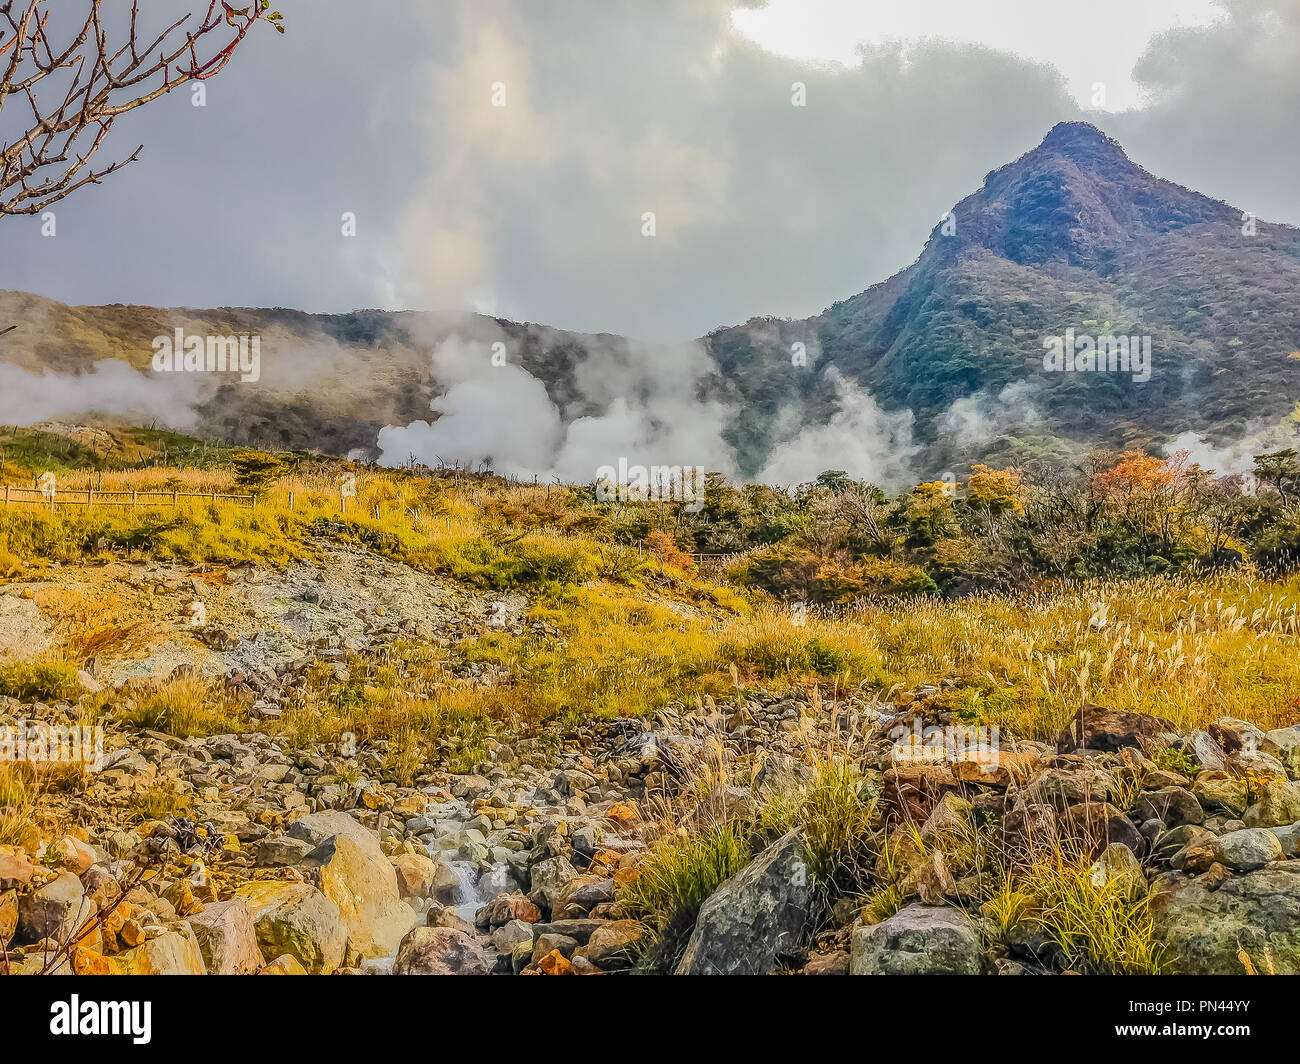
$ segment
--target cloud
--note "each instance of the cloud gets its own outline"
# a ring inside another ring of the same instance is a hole
[[[315,0],[309,13],[288,11],[289,33],[255,35],[227,73],[210,82],[204,109],[181,92],[123,118],[106,151],[146,146],[140,162],[58,206],[58,238],[42,238],[39,219],[6,219],[0,286],[35,291],[72,303],[281,306],[332,312],[370,306],[437,309],[479,306],[515,319],[678,342],[759,315],[804,317],[883,279],[912,260],[939,216],[996,168],[1032,147],[1054,123],[1081,115],[1061,72],[1051,64],[983,46],[927,39],[872,43],[855,65],[837,66],[773,55],[734,28],[730,0],[648,0],[602,5],[580,0],[389,0],[358,21],[343,0]],[[1281,103],[1300,96],[1299,14],[1291,0],[1223,0],[1218,24],[1166,33],[1147,46],[1133,73],[1150,96],[1149,107],[1104,119],[1132,155],[1153,171],[1217,195],[1271,220],[1300,221],[1300,187],[1293,179],[1300,112]],[[1112,21],[1127,54],[1145,31]],[[355,239],[339,232],[344,211],[358,215]],[[492,108],[492,83],[505,82],[506,107]],[[793,83],[805,84],[807,107],[791,106]],[[656,213],[657,236],[640,235],[646,211]]]
[[[1216,0],[1223,16],[1213,26],[1173,30],[1154,39],[1136,64],[1133,74],[1148,95],[1148,106],[1107,120],[1107,127],[1148,170],[1256,214],[1266,221],[1300,224],[1300,184],[1295,179],[1300,139],[1300,109],[1290,104],[1300,97],[1300,6],[1293,0]]]
[[[408,92],[428,105],[419,122],[428,168],[408,204],[390,257],[401,264],[395,286],[402,305],[439,308],[475,305],[514,319],[677,342],[759,314],[806,316],[891,274],[914,258],[937,218],[995,167],[1031,148],[1057,120],[1078,114],[1056,71],[984,48],[931,41],[864,49],[860,67],[837,68],[774,56],[734,30],[729,2],[594,6],[574,0],[546,4],[487,0],[474,5],[432,5],[428,19],[450,20],[449,47],[434,49]],[[795,83],[805,86],[806,106],[793,106]],[[641,235],[645,214],[654,214],[655,236]],[[504,87],[505,106],[493,106],[493,86]]]

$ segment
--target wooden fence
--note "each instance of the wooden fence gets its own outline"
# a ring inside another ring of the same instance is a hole
[[[71,490],[61,489],[52,496],[46,496],[39,489],[5,486],[3,490],[3,502],[5,506],[26,504],[41,505],[51,508],[63,506],[116,506],[130,508],[141,506],[179,506],[181,499],[201,499],[214,504],[220,501],[231,502],[252,509],[256,509],[256,496],[215,493],[169,491],[113,491],[93,489]]]

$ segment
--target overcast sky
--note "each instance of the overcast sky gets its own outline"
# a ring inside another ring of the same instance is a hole
[[[308,310],[472,307],[510,318],[658,340],[686,338],[757,315],[808,316],[909,264],[938,218],[994,169],[1033,147],[1056,121],[1086,117],[1120,139],[1134,159],[1154,172],[1276,221],[1300,223],[1300,5],[1294,0],[1092,0],[1086,5],[1023,0],[778,0],[739,5],[733,0],[370,0],[279,0],[289,34],[257,33],[196,108],[185,90],[121,119],[106,152],[146,147],[138,163],[57,207],[57,237],[42,237],[39,219],[0,219],[0,285],[76,303],[290,306]],[[356,212],[357,236],[341,235],[342,213]],[[0,118],[0,140],[12,136],[13,109]],[[806,107],[792,106],[794,83],[806,85]],[[505,84],[505,107],[493,106],[493,84]],[[643,236],[644,213],[655,213],[656,235]],[[181,0],[158,0],[163,11],[187,7]]]

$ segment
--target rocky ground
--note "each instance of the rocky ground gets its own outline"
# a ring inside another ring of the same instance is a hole
[[[496,746],[482,774],[434,774],[427,785],[402,789],[377,778],[375,754],[346,758],[334,750],[290,757],[264,734],[185,740],[150,732],[112,733],[105,767],[78,793],[53,797],[27,840],[0,849],[0,941],[11,944],[10,970],[142,973],[330,972],[594,974],[628,969],[648,928],[619,913],[618,887],[636,877],[641,856],[663,828],[653,813],[658,794],[671,792],[679,769],[706,748],[722,749],[735,765],[757,766],[750,789],[719,784],[684,818],[744,816],[778,766],[796,765],[806,745],[874,734],[881,792],[896,814],[931,839],[961,821],[990,816],[1009,846],[1032,847],[1058,835],[1085,840],[1097,852],[1097,874],[1131,876],[1136,890],[1152,887],[1157,934],[1168,948],[1168,970],[1193,973],[1241,972],[1240,951],[1283,972],[1300,966],[1300,728],[1263,733],[1230,719],[1186,740],[1200,761],[1194,778],[1158,768],[1130,747],[1151,730],[1151,718],[1093,711],[1071,753],[1027,743],[1003,754],[993,772],[971,762],[898,762],[883,734],[896,714],[926,714],[923,692],[906,706],[821,706],[789,700],[596,724],[558,749],[537,739]],[[940,851],[916,855],[902,871],[903,908],[880,922],[866,922],[850,899],[819,932],[797,832],[775,840],[704,904],[678,972],[759,972],[785,966],[811,974],[1046,971],[1052,967],[1053,942],[1030,931],[998,944],[962,904],[975,888],[946,871]],[[196,797],[192,815],[131,823],[131,796],[164,781]],[[8,703],[0,720],[72,720],[72,707]],[[1111,801],[1133,771],[1140,783],[1119,808]],[[57,835],[42,830],[50,824],[80,825]]]
[[[1028,861],[1064,842],[1092,855],[1094,876],[1126,882],[1149,901],[1167,972],[1241,973],[1246,967],[1300,973],[1300,726],[1269,731],[1226,717],[1204,731],[1181,735],[1161,719],[1086,707],[1053,745],[1003,737],[994,763],[971,751],[935,752],[896,742],[899,728],[955,726],[945,707],[946,681],[887,701],[738,697],[728,705],[669,706],[651,719],[616,719],[492,741],[472,774],[426,764],[411,787],[384,777],[383,747],[287,749],[259,727],[308,669],[405,634],[444,641],[505,611],[505,625],[520,625],[523,601],[471,594],[359,553],[339,551],[327,580],[318,562],[279,573],[224,572],[212,581],[162,565],[75,577],[132,589],[173,627],[126,661],[105,662],[98,676],[112,702],[129,700],[177,667],[206,669],[243,694],[250,730],[198,739],[125,728],[108,719],[104,762],[75,786],[50,789],[12,842],[0,846],[0,945],[10,972],[191,973],[599,974],[629,970],[654,931],[624,910],[620,888],[641,876],[647,852],[666,833],[724,820],[742,824],[756,842],[754,859],[706,900],[675,966],[680,973],[908,974],[937,972],[1019,974],[1063,970],[1058,942],[1031,923],[998,930],[982,907],[979,877],[948,854],[944,840],[977,833],[1013,861]],[[754,816],[773,790],[827,756],[851,758],[878,801],[899,903],[881,914],[851,891],[829,900],[808,875],[808,843],[798,830],[767,836]],[[79,706],[0,699],[0,725],[79,723]],[[40,605],[38,582],[0,595],[0,617]],[[200,654],[186,620],[187,603],[201,597],[207,610]],[[150,806],[158,793],[185,797],[183,815]],[[1149,759],[1156,750],[1177,751],[1176,761]]]

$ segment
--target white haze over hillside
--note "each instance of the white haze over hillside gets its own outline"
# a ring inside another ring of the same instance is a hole
[[[180,432],[196,427],[200,419],[195,408],[212,389],[211,380],[192,374],[163,376],[139,371],[120,360],[105,360],[95,363],[87,373],[78,375],[31,371],[12,364],[0,364],[0,425],[32,425],[52,418],[96,414],[131,419],[139,423],[159,422]]]
[[[626,351],[589,350],[574,374],[585,404],[598,412],[566,420],[540,381],[515,363],[494,364],[491,343],[453,338],[436,346],[433,356],[434,376],[445,389],[431,404],[435,419],[386,428],[379,433],[380,464],[401,465],[410,462],[485,466],[505,475],[555,477],[567,482],[590,483],[599,468],[626,459],[629,465],[701,466],[734,476],[737,462],[722,434],[733,412],[726,404],[699,399],[700,385],[716,368],[698,343],[666,345],[629,344]],[[775,471],[792,482],[811,478],[825,468],[826,447],[807,447],[795,440]],[[888,464],[887,454],[865,454],[869,446],[891,443],[867,432],[865,445],[850,448],[866,458],[859,468],[862,475]]]

